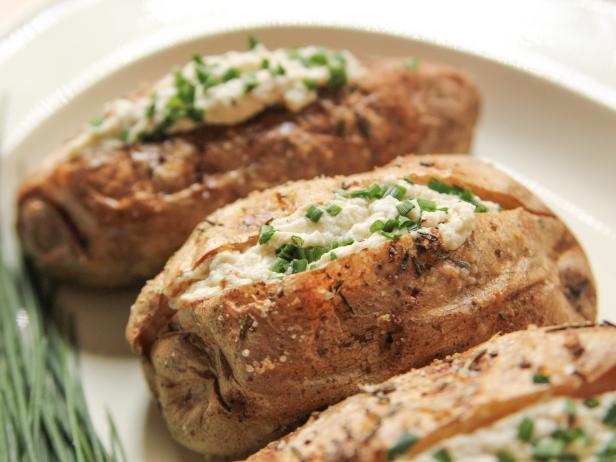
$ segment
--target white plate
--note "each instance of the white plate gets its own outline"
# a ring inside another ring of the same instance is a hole
[[[476,77],[483,99],[483,110],[474,147],[475,155],[495,162],[522,180],[560,214],[577,236],[589,255],[598,282],[601,317],[616,319],[616,214],[613,202],[616,197],[616,111],[548,80],[472,54],[398,36],[353,29],[293,26],[252,29],[261,40],[271,47],[313,43],[350,49],[358,53],[393,56],[413,56],[446,62],[465,68]],[[146,461],[201,460],[171,442],[155,406],[150,400],[136,360],[129,353],[123,338],[123,329],[134,292],[96,293],[65,288],[61,290],[60,300],[67,310],[75,313],[82,350],[84,384],[96,424],[103,432],[106,428],[105,409],[109,409],[115,418],[130,461]],[[156,78],[173,66],[187,61],[193,53],[214,53],[245,47],[247,32],[242,30],[193,38],[169,47],[161,47],[149,54],[126,63],[117,62],[92,85],[75,94],[67,95],[65,103],[29,133],[9,154],[6,160],[2,185],[4,191],[13,191],[24,172],[82,123],[96,113],[104,101],[129,92],[145,80]],[[10,226],[10,209],[4,209],[3,226]]]

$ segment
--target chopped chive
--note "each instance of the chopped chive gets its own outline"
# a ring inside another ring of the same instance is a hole
[[[422,211],[432,212],[436,211],[436,204],[434,201],[422,198],[417,198],[417,200],[418,204]]]
[[[344,65],[334,63],[330,63],[328,66],[330,75],[327,85],[328,89],[332,91],[337,91],[341,89],[345,85],[347,81],[347,77],[346,70]]]
[[[570,399],[567,399],[565,403],[565,413],[570,416],[575,416],[576,414],[576,406],[574,401]]]
[[[394,445],[387,450],[386,457],[387,461],[392,461],[406,454],[420,439],[414,434],[409,432],[404,432],[399,438]]]
[[[384,226],[384,225],[383,221],[379,220],[377,220],[371,224],[370,229],[371,233],[374,233],[378,231],[383,230]]]
[[[289,261],[279,257],[277,257],[271,267],[271,271],[273,272],[280,273],[285,273],[287,270],[289,266]]]
[[[327,65],[328,61],[327,57],[324,53],[320,52],[312,55],[308,58],[308,61],[310,65]]]
[[[259,42],[257,40],[253,35],[249,35],[248,38],[248,49],[251,50],[255,49]]]
[[[509,452],[504,450],[501,450],[496,454],[498,462],[516,462],[516,460],[513,455]]]
[[[297,246],[291,243],[285,243],[276,251],[276,255],[280,258],[282,258],[288,261],[291,261],[294,257],[297,252]]]
[[[519,426],[517,435],[518,439],[525,442],[529,442],[531,440],[534,430],[534,422],[530,418],[526,417],[521,421]]]
[[[348,238],[344,240],[338,242],[338,247],[341,247],[350,245],[354,243],[354,239],[350,238]]]
[[[336,204],[332,203],[330,203],[325,207],[325,211],[331,216],[337,216],[342,210],[342,208]]]
[[[414,208],[414,204],[408,200],[405,200],[396,205],[397,212],[403,217],[406,217],[410,211]]]
[[[311,90],[315,90],[318,89],[319,85],[319,84],[316,80],[312,79],[304,79],[303,82],[307,89]]]
[[[311,205],[307,212],[305,216],[313,222],[316,223],[318,222],[323,214],[323,211],[317,207],[313,205]]]
[[[412,185],[414,185],[415,184],[413,180],[412,180],[410,176],[406,176],[402,178],[404,179],[403,180]]]
[[[273,226],[265,224],[267,225],[262,225],[260,228],[258,242],[260,244],[264,244],[268,242],[274,234],[275,230]]]
[[[480,203],[476,203],[475,206],[475,212],[478,213],[484,213],[488,212],[488,210],[486,206]]]
[[[93,127],[99,127],[104,122],[105,118],[104,116],[97,116],[92,119],[91,118],[90,125]]]
[[[254,80],[249,80],[244,83],[244,93],[247,94],[251,92],[258,86],[258,82],[257,82]]]
[[[448,452],[445,448],[441,448],[433,454],[433,457],[436,461],[441,462],[450,462],[453,460],[452,459]]]
[[[291,237],[291,241],[296,245],[299,247],[303,246],[304,242],[304,240],[299,236],[295,235]]]
[[[334,193],[344,198],[346,198],[350,197],[350,193],[347,190],[343,189],[338,189],[334,191]]]
[[[129,128],[125,128],[123,129],[122,130],[120,136],[121,141],[124,143],[128,143],[129,140],[130,130]]]
[[[196,53],[194,54],[193,55],[193,59],[194,63],[198,66],[204,66],[205,64],[201,55],[200,55]]]
[[[562,454],[565,447],[565,441],[548,436],[540,438],[535,444],[532,455],[535,460],[547,461],[553,458],[558,458]]]
[[[406,192],[406,188],[403,187],[399,185],[390,185],[386,190],[384,195],[387,196],[391,196],[399,200],[402,200]]]
[[[305,271],[308,265],[308,261],[305,259],[297,259],[292,261],[292,271],[293,273],[297,273]]]
[[[592,409],[597,407],[601,404],[600,403],[599,399],[595,397],[592,397],[585,400],[584,400],[583,404],[588,408]]]
[[[418,59],[413,57],[411,58],[409,58],[405,63],[404,67],[408,70],[416,70],[418,65]]]
[[[156,108],[156,100],[157,96],[155,92],[150,95],[150,101],[146,109],[146,116],[148,119],[152,119],[154,117]]]
[[[452,189],[452,187],[446,184],[435,178],[432,178],[428,183],[428,187],[433,190],[438,191],[436,192],[447,194],[451,193]]]
[[[418,223],[417,223],[410,219],[404,216],[399,216],[398,219],[398,227],[402,229],[403,228],[409,228],[409,230],[413,230],[418,228],[419,227]]]
[[[329,251],[329,249],[325,247],[315,246],[317,247],[312,247],[305,249],[305,251],[306,257],[309,262],[314,262],[320,260],[320,259],[323,255]]]
[[[268,58],[263,58],[261,62],[261,69],[268,69],[270,63]]]
[[[394,240],[399,238],[399,235],[395,234],[391,232],[387,232],[387,231],[382,230],[378,232],[380,233],[380,234],[388,239]]]
[[[394,230],[397,227],[398,223],[397,219],[389,219],[384,223],[383,230],[383,231],[390,232]]]
[[[550,377],[546,375],[535,373],[532,378],[534,384],[546,384],[550,383]]]
[[[280,64],[274,68],[270,68],[270,72],[273,76],[284,75],[286,74],[286,69]]]
[[[223,74],[222,79],[223,82],[226,82],[230,80],[235,79],[240,77],[240,71],[236,68],[231,67]]]
[[[603,420],[603,422],[613,427],[616,427],[616,401],[614,401],[610,407]]]
[[[331,252],[330,255],[330,260],[333,261],[337,259],[337,255],[333,252]]]

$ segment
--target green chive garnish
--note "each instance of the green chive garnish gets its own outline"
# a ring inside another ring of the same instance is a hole
[[[390,448],[388,450],[386,454],[387,461],[392,461],[407,453],[419,440],[417,436],[409,432],[404,432],[399,438],[395,444]]]
[[[516,461],[513,455],[507,451],[503,450],[501,451],[500,451],[496,454],[498,462],[514,462]]]
[[[409,176],[405,176],[404,178],[403,176],[403,180],[412,185],[414,185],[415,184],[413,180]]]
[[[408,200],[405,200],[396,205],[397,212],[403,217],[406,217],[410,211],[414,208],[414,204]]]
[[[616,427],[616,401],[613,402],[603,420],[603,422],[613,427]]]
[[[535,373],[532,379],[534,384],[546,384],[550,383],[550,377],[546,375],[538,374],[540,373]]]
[[[316,90],[319,88],[319,84],[316,80],[312,79],[304,79],[303,82],[307,89],[310,90]]]
[[[305,216],[313,222],[316,223],[318,222],[323,214],[323,211],[317,207],[313,205],[308,209],[308,210]]]
[[[370,227],[371,234],[372,233],[374,233],[378,231],[383,230],[384,226],[384,225],[383,221],[379,220],[374,221]]]
[[[331,252],[330,255],[330,260],[333,261],[337,259],[337,255],[333,252]]]
[[[590,397],[592,398],[585,399],[583,403],[586,407],[591,409],[594,408],[598,407],[600,404],[600,403],[599,399],[595,397]]]
[[[260,227],[258,243],[260,244],[264,244],[268,242],[274,234],[275,232],[275,228],[270,225],[263,225]]]
[[[285,273],[287,270],[289,266],[289,261],[279,257],[277,257],[271,267],[271,271],[273,272],[280,273]]]
[[[440,193],[447,194],[451,193],[452,189],[452,187],[446,184],[435,178],[432,178],[428,183],[428,187],[431,189],[436,191]]]
[[[308,265],[308,261],[305,259],[297,259],[292,261],[292,271],[293,273],[297,273],[305,271]]]
[[[304,242],[304,240],[299,236],[295,235],[291,237],[291,241],[294,242],[292,243],[299,247],[303,246]]]
[[[543,461],[547,461],[553,458],[558,458],[562,454],[565,447],[565,442],[561,439],[557,439],[550,437],[541,437],[535,444],[532,455],[537,460]]]
[[[445,448],[441,448],[433,454],[433,457],[436,461],[441,462],[450,462],[453,460],[452,459],[448,452]]]
[[[269,59],[267,58],[263,58],[263,60],[261,62],[261,69],[268,69],[269,67]]]
[[[417,198],[417,200],[418,204],[422,211],[432,212],[436,211],[436,204],[434,201],[422,198]]]
[[[257,46],[259,42],[257,40],[253,35],[249,35],[248,38],[248,48],[249,50],[253,50]]]
[[[530,418],[526,417],[522,420],[519,426],[517,435],[518,439],[525,442],[529,442],[531,440],[534,430],[534,422]]]
[[[406,188],[403,187],[398,185],[390,185],[386,190],[384,195],[387,196],[391,196],[399,200],[402,200],[406,192]]]
[[[331,216],[337,216],[342,210],[342,208],[336,204],[332,203],[330,203],[325,207],[325,211]]]
[[[124,143],[128,143],[130,133],[130,129],[129,128],[125,128],[123,129],[122,130],[120,136],[121,141]]]
[[[226,82],[230,80],[235,79],[240,77],[240,71],[236,68],[231,67],[233,68],[229,68],[223,75],[222,78],[223,82]]]

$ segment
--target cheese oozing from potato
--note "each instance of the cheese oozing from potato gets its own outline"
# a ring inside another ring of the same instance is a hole
[[[225,289],[261,281],[273,280],[295,273],[322,267],[334,260],[367,248],[376,247],[390,240],[408,235],[438,240],[445,250],[455,250],[464,243],[474,228],[476,208],[486,212],[499,211],[499,205],[492,202],[481,201],[467,189],[464,201],[459,195],[439,192],[425,185],[412,184],[407,180],[386,178],[384,184],[374,184],[368,187],[344,192],[332,192],[331,200],[320,204],[307,204],[287,216],[276,219],[261,229],[259,243],[244,250],[226,250],[220,252],[184,277],[195,281],[182,296],[182,300],[189,301],[209,297]]]
[[[244,52],[231,51],[217,56],[197,56],[189,63],[155,83],[148,93],[132,98],[121,98],[107,104],[102,117],[95,119],[70,142],[68,148],[69,154],[86,153],[97,147],[113,148],[139,141],[190,130],[205,124],[228,125],[240,123],[271,106],[280,105],[292,111],[298,111],[316,99],[318,89],[324,87],[337,91],[348,82],[358,81],[366,72],[354,55],[347,51],[338,51],[312,46],[289,49],[270,50],[261,44],[254,44],[254,48]]]
[[[597,397],[586,400],[560,397],[536,404],[468,434],[460,434],[445,440],[436,446],[412,458],[399,457],[399,461],[410,460],[417,462],[432,462],[440,460],[448,460],[454,462],[492,462],[571,461],[604,462],[616,460],[616,392],[609,392]]]

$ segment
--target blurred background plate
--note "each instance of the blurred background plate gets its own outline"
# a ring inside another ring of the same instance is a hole
[[[475,53],[422,39],[353,28],[294,25],[242,29],[204,35],[198,28],[187,27],[171,35],[161,34],[147,42],[121,49],[111,57],[100,62],[36,106],[31,114],[13,115],[16,131],[10,139],[2,170],[2,227],[12,228],[14,189],[27,170],[100,109],[103,102],[123,94],[185,62],[196,52],[206,54],[245,48],[247,34],[251,32],[270,47],[289,46],[312,43],[350,49],[356,53],[386,56],[411,56],[447,62],[468,70],[476,79],[483,97],[483,109],[473,152],[480,157],[495,162],[522,180],[560,214],[571,227],[588,253],[598,281],[602,317],[616,320],[616,213],[613,203],[616,193],[616,105],[609,87],[596,83],[585,86],[578,81],[563,81],[563,72],[540,76],[521,67],[486,58],[486,53]],[[155,405],[150,400],[136,360],[130,354],[123,338],[124,325],[136,291],[97,292],[63,288],[58,293],[63,315],[74,313],[81,347],[86,394],[97,426],[105,430],[105,409],[112,411],[131,461],[201,460],[174,444],[168,436]],[[71,51],[55,49],[55,53]]]

